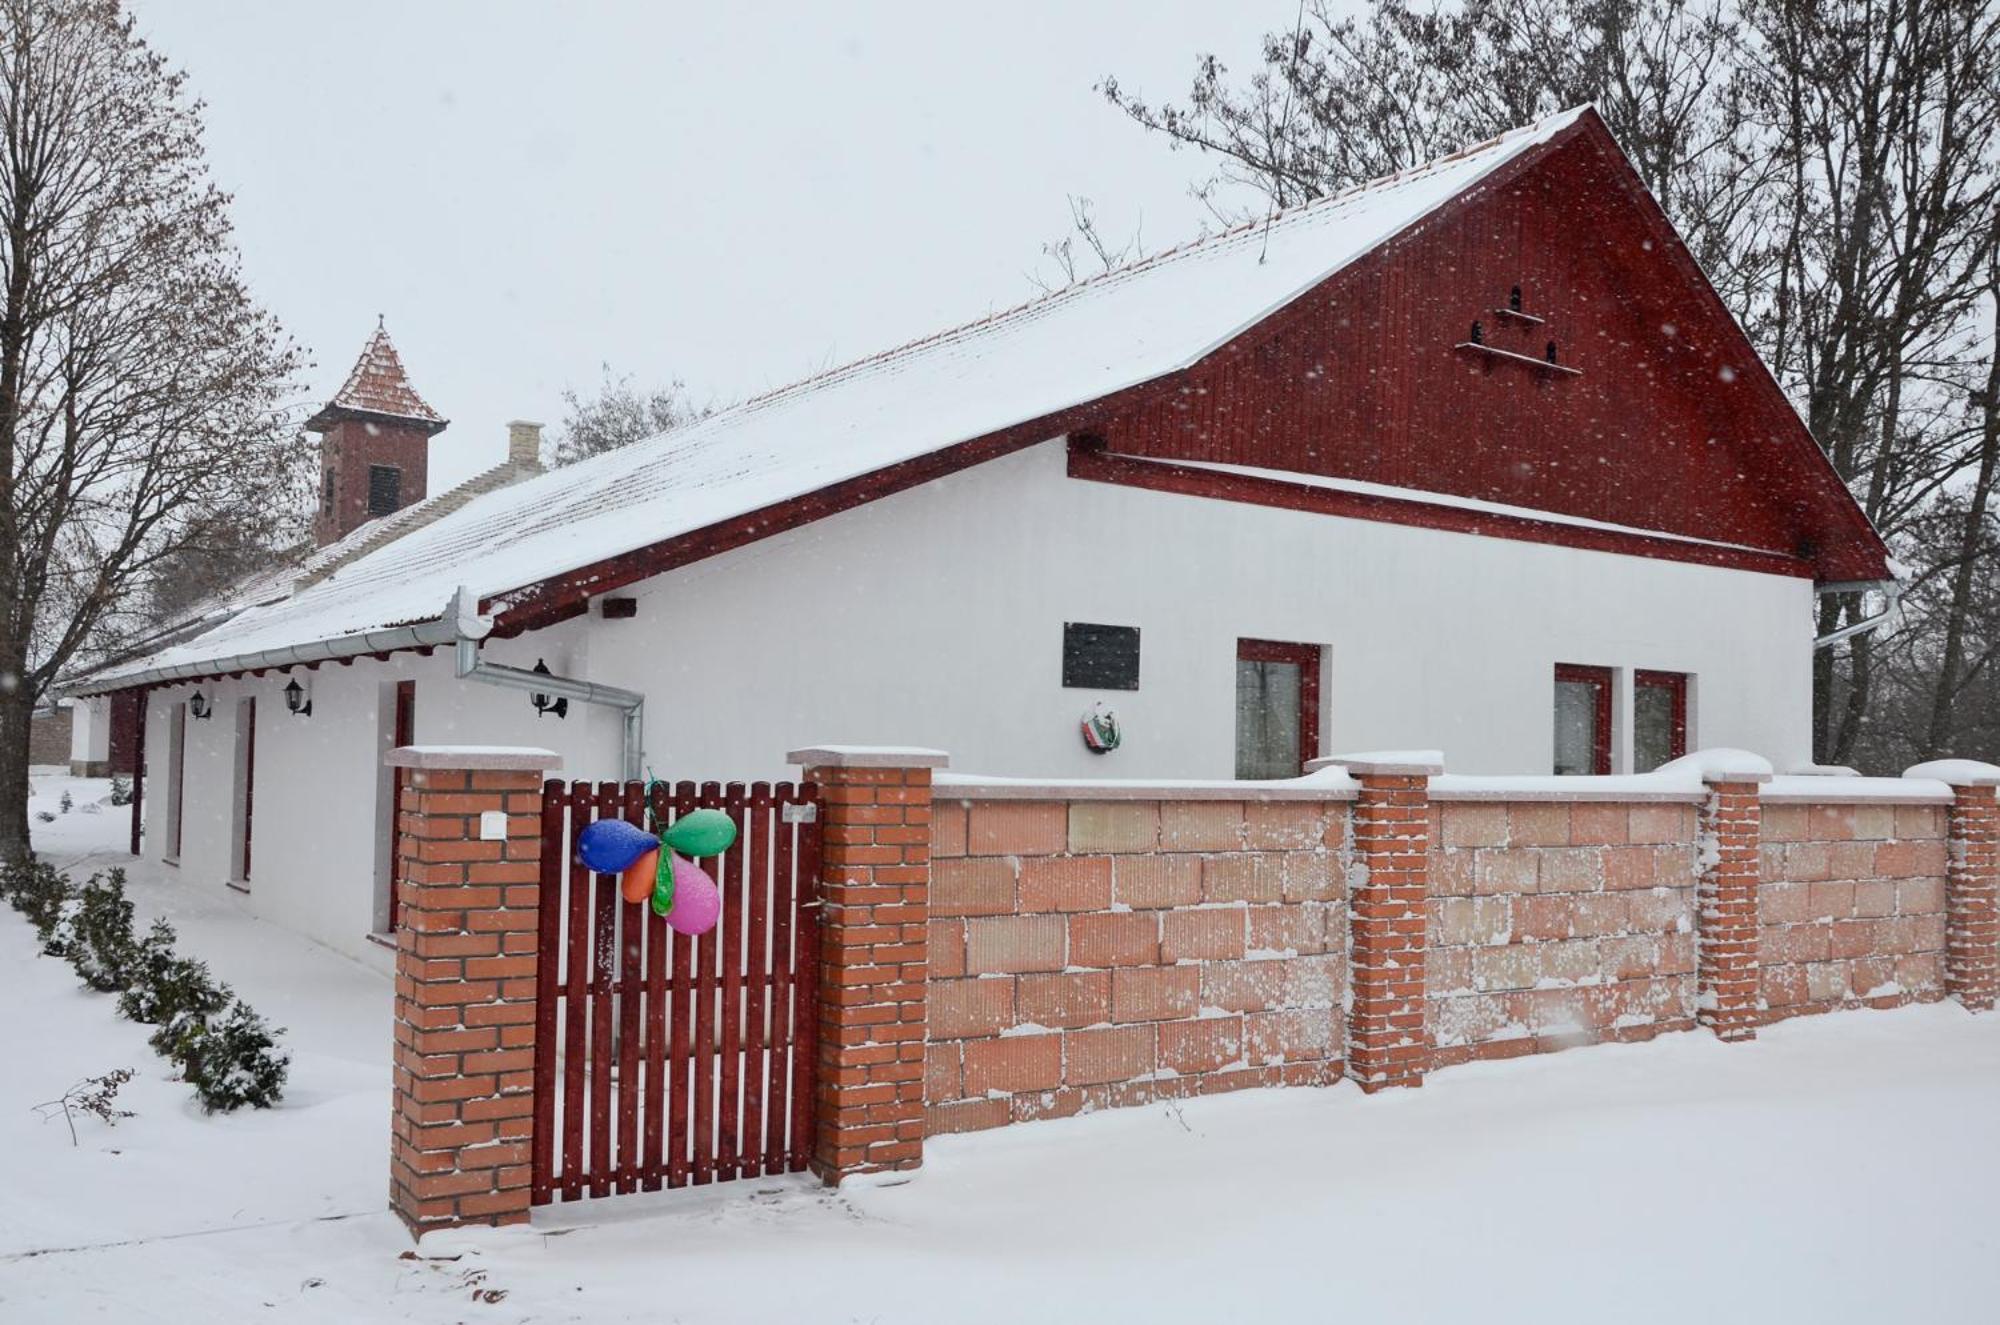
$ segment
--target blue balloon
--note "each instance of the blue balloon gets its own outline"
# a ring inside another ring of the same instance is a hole
[[[580,833],[578,841],[578,856],[590,870],[601,873],[622,873],[649,851],[657,849],[660,844],[658,837],[622,820],[604,819],[589,824]]]

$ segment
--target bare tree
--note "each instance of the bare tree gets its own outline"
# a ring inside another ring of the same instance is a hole
[[[1114,242],[1105,235],[1097,221],[1091,199],[1070,194],[1068,200],[1071,228],[1061,239],[1042,244],[1042,255],[1050,276],[1031,272],[1029,280],[1045,293],[1052,293],[1135,262],[1145,256],[1142,232],[1138,226],[1123,242]]]
[[[690,402],[684,383],[676,379],[664,387],[646,390],[633,387],[630,375],[615,375],[608,364],[602,364],[602,380],[595,395],[585,397],[573,387],[563,390],[566,414],[556,438],[552,462],[562,466],[660,434],[704,417],[709,411]]]
[[[226,195],[210,180],[202,157],[200,107],[188,98],[183,79],[143,43],[115,0],[0,0],[0,434],[0,859],[27,852],[28,714],[60,672],[143,600],[151,574],[168,558],[228,525],[283,518],[308,458],[278,404],[299,364],[297,353],[245,289],[231,240]]]

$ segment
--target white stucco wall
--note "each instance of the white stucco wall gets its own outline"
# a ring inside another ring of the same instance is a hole
[[[70,710],[72,717],[70,759],[74,762],[103,762],[109,759],[110,718],[111,698],[107,695],[77,697],[71,702]]]
[[[1691,673],[1689,746],[1747,746],[1786,766],[1809,754],[1811,586],[1809,581],[1350,520],[1068,480],[1062,444],[1051,443],[643,583],[634,621],[580,620],[489,648],[488,657],[645,691],[648,761],[663,778],[786,778],[785,751],[814,742],[922,744],[949,750],[955,769],[1006,775],[1230,777],[1233,767],[1236,639],[1254,637],[1323,645],[1322,750],[1442,747],[1454,772],[1547,772],[1551,756],[1554,664],[1564,662]],[[575,704],[567,721],[536,717],[523,693],[456,682],[447,652],[312,671],[312,716],[286,713],[280,676],[207,685],[217,716],[188,724],[188,798],[181,868],[221,886],[229,872],[235,698],[259,694],[252,905],[343,950],[362,954],[374,914],[377,859],[387,826],[376,795],[394,680],[417,679],[416,738],[421,743],[537,744],[560,752],[566,778],[617,776],[617,715]],[[1138,625],[1142,632],[1141,690],[1101,695],[1060,686],[1064,621]],[[147,741],[148,854],[160,850],[166,706],[186,698],[187,686],[153,694]],[[1096,757],[1078,739],[1080,714],[1102,697],[1124,723],[1124,748]],[[1629,750],[1629,723],[1620,715],[1618,750]]]

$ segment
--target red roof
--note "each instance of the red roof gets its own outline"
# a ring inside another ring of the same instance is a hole
[[[362,417],[392,419],[416,424],[427,436],[445,429],[448,422],[420,397],[411,384],[398,353],[383,327],[378,324],[341,389],[305,425],[310,429],[323,432],[344,418]]]

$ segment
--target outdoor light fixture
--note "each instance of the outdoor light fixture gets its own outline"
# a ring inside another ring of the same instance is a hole
[[[293,678],[288,683],[283,692],[285,703],[289,712],[298,716],[309,716],[312,712],[312,702],[297,679]]]
[[[530,698],[532,707],[536,710],[538,716],[551,713],[559,719],[566,718],[568,707],[568,699],[553,697],[545,692],[532,692]],[[539,659],[532,671],[541,675],[550,675],[551,671],[544,659]]]
[[[191,716],[198,720],[206,720],[212,717],[212,702],[202,693],[197,691],[192,693],[188,701],[188,709]]]

